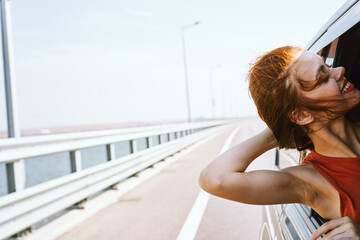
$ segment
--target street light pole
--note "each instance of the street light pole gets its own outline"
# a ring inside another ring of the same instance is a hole
[[[185,82],[186,90],[187,108],[188,122],[191,122],[191,117],[190,100],[189,90],[188,75],[187,66],[186,55],[185,36],[184,31],[185,33],[185,30],[200,23],[201,22],[197,21],[190,25],[182,26],[181,28],[182,44],[183,54],[184,70]]]
[[[229,107],[231,103],[230,97],[230,93],[226,94],[227,90],[226,89],[227,86],[231,84],[231,82],[229,81],[225,82],[223,82],[222,87],[222,101],[223,107],[222,105],[223,111],[223,119],[225,119],[229,117],[229,111],[230,107]],[[229,109],[227,109],[228,107]]]
[[[222,88],[222,97],[223,107],[222,105],[223,111],[223,119],[227,118],[226,117],[226,113],[225,108],[226,108],[225,99],[225,86],[223,83]]]
[[[5,85],[6,103],[7,113],[8,135],[9,138],[20,137],[20,132],[18,124],[17,106],[16,102],[15,85],[15,81],[13,61],[12,40],[11,29],[10,0],[1,0],[1,26],[3,49],[4,79]]]
[[[216,64],[218,65],[211,66],[209,72],[210,83],[211,97],[212,114],[212,118],[214,121],[215,117],[215,100],[214,96],[213,81],[213,69],[220,67],[220,64]]]
[[[7,115],[8,135],[9,138],[13,138],[20,137],[20,131],[18,121],[15,84],[14,66],[13,61],[12,42],[11,27],[10,4],[10,0],[1,0],[1,27],[3,54],[3,61],[6,102]],[[8,187],[8,193],[12,192],[19,191],[23,190],[25,186],[25,170],[24,159],[17,160],[18,161],[6,164],[7,179]]]

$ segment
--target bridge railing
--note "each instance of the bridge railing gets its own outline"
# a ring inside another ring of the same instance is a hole
[[[15,191],[0,198],[0,239],[6,238],[31,227],[36,223],[52,215],[82,201],[92,195],[120,182],[196,142],[208,135],[218,131],[221,125],[227,123],[223,121],[212,121],[183,124],[147,127],[65,134],[52,135],[0,140],[0,162],[11,166],[7,170],[7,180],[16,186],[8,186]],[[20,184],[15,182],[25,180],[24,162],[29,158],[52,154],[66,152],[70,153],[71,169],[72,173],[25,189],[24,186],[17,188]],[[86,148],[106,145],[106,155],[108,161],[82,170],[81,150]],[[114,144],[128,140],[131,150],[129,155],[118,158],[116,156]],[[140,151],[137,150],[138,144],[138,139],[146,139],[146,148]]]

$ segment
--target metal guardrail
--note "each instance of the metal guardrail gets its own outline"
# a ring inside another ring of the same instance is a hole
[[[73,173],[62,177],[11,193],[0,198],[0,239],[9,237],[28,228],[40,221],[85,199],[90,196],[120,182],[144,169],[213,133],[220,128],[213,128],[227,122],[208,122],[128,129],[103,131],[56,135],[50,136],[28,137],[16,139],[6,139],[0,141],[0,163],[14,164],[21,159],[26,159],[32,157],[66,151],[70,153]],[[107,156],[109,161],[86,169],[81,170],[81,158],[80,149],[106,144],[107,150]],[[131,154],[120,158],[116,159],[114,144],[126,140],[132,145]],[[147,138],[147,149],[138,152],[135,140],[139,138]],[[174,135],[176,139],[166,142],[162,141],[165,133],[170,140],[170,134]],[[159,137],[159,144],[155,146],[151,144],[153,136]],[[14,175],[23,173],[14,171]],[[15,180],[22,178],[16,175]]]

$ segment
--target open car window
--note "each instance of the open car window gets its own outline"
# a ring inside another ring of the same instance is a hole
[[[316,53],[324,58],[325,63],[333,67],[343,66],[345,69],[345,75],[351,82],[355,84],[356,88],[360,89],[360,22],[323,48]],[[279,151],[277,154],[276,166],[281,169],[298,164],[303,160],[310,151],[304,151],[300,152],[293,150],[282,151],[283,155],[279,158]],[[304,213],[306,214],[308,219],[316,226],[322,225],[326,220],[324,219],[312,209],[305,205],[299,204]],[[285,209],[286,205],[281,207]]]

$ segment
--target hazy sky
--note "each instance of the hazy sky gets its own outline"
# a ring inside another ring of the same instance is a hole
[[[140,0],[75,0],[50,1],[40,0],[11,0],[11,9],[19,117],[21,128],[30,128],[86,124],[98,124],[137,121],[187,120],[184,72],[181,39],[181,26],[191,24],[197,20],[201,23],[185,31],[192,118],[212,117],[209,72],[210,67],[218,64],[222,66],[213,70],[213,75],[215,91],[216,117],[245,116],[257,114],[248,94],[245,77],[249,62],[259,55],[276,47],[287,45],[305,46],[312,37],[345,1],[341,0],[304,0],[300,1],[280,0],[247,1],[235,0],[222,1],[208,0],[180,1]],[[0,77],[0,129],[6,129],[3,77]]]

